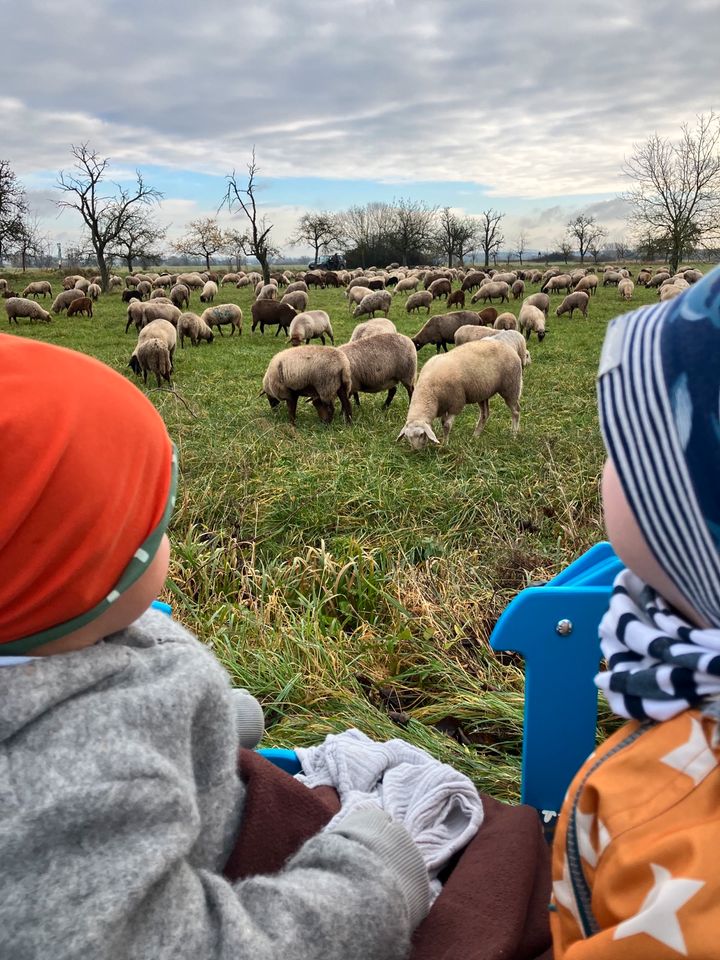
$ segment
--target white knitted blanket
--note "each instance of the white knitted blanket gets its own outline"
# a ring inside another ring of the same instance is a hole
[[[417,844],[429,872],[433,899],[442,888],[436,876],[453,854],[468,844],[482,823],[484,812],[478,792],[470,780],[450,766],[439,762],[422,750],[400,739],[377,743],[355,728],[327,737],[321,745],[296,750],[302,769],[297,778],[309,787],[329,785],[337,789],[342,807],[325,829],[338,823],[351,811],[371,804],[378,806],[406,828]]]

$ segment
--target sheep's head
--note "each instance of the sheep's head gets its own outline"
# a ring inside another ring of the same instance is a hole
[[[414,422],[416,423],[406,423],[396,439],[398,443],[404,436],[413,450],[422,450],[430,443],[437,445],[441,445],[429,423]]]

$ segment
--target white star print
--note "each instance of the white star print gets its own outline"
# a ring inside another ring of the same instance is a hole
[[[644,933],[683,955],[687,957],[687,950],[681,928],[676,915],[680,908],[692,898],[705,882],[680,878],[673,878],[669,870],[657,864],[650,864],[655,882],[636,915],[620,923],[615,930],[614,939],[617,940]]]
[[[563,875],[562,880],[553,882],[553,894],[556,901],[570,912],[575,920],[579,929],[582,929],[578,910],[569,875],[569,867],[567,857],[565,855],[563,866]]]
[[[598,856],[592,844],[590,837],[590,833],[594,819],[594,814],[583,814],[578,811],[575,816],[578,851],[581,857],[593,868],[597,865]]]
[[[661,758],[661,762],[676,769],[690,777],[696,786],[717,767],[717,760],[709,747],[701,723],[696,719],[691,717],[691,732],[688,741]]]

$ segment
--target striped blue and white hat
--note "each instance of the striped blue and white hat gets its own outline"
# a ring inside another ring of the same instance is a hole
[[[599,414],[604,440],[634,516],[656,560],[690,605],[714,627],[720,626],[720,267],[674,299],[620,316],[609,325],[601,357],[598,379]]]

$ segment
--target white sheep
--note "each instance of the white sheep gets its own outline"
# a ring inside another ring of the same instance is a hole
[[[505,330],[496,331],[492,334],[495,338],[512,346],[517,352],[523,368],[531,363],[531,356],[527,348],[527,344],[524,335],[516,330],[507,329]]]
[[[539,341],[543,340],[546,332],[545,327],[545,314],[537,307],[531,304],[524,303],[520,311],[518,318],[518,329],[525,334],[527,340],[529,340],[531,333],[535,332]]]
[[[402,382],[411,400],[417,372],[417,352],[411,339],[404,335],[392,332],[377,334],[352,341],[337,348],[346,355],[350,365],[352,383],[351,392],[359,407],[359,392],[377,393],[387,389],[388,393],[382,409],[388,409],[396,393],[398,384]]]
[[[368,287],[360,285],[361,286],[356,286],[346,291],[345,294],[348,300],[348,307],[351,312],[358,304],[360,304],[365,296],[369,295],[374,292]]]
[[[280,301],[280,302],[290,304],[299,313],[306,311],[308,304],[309,297],[307,292],[299,289],[296,289],[284,294]]]
[[[496,335],[498,331],[491,327],[479,326],[468,324],[464,324],[457,329],[454,336],[455,345],[459,346],[469,342],[483,339],[487,337]]]
[[[74,285],[74,289],[81,290],[86,295],[88,288],[90,285],[90,281],[83,277],[79,277],[76,281]]]
[[[168,303],[157,300],[152,300],[140,305],[143,307],[143,326],[161,318],[174,326],[175,328],[182,312],[178,307],[171,303]]]
[[[224,336],[222,329],[222,325],[230,325],[231,331],[231,336],[234,335],[236,328],[240,336],[242,334],[243,314],[241,308],[235,304],[227,303],[208,308],[202,313],[201,318],[206,325],[211,328],[216,325],[221,336]]]
[[[429,315],[433,299],[432,295],[427,289],[410,294],[405,304],[405,309],[408,314],[415,310],[419,313],[421,307],[426,307]]]
[[[204,303],[209,303],[213,302],[214,298],[217,294],[218,290],[217,284],[211,280],[207,280],[204,284],[200,297],[200,301]]]
[[[517,330],[517,320],[512,312],[503,312],[496,317],[493,323],[493,328],[495,331],[508,330]]]
[[[365,296],[355,308],[353,312],[353,317],[357,318],[364,315],[374,317],[375,312],[380,311],[386,314],[390,310],[391,302],[391,294],[385,290],[375,290]]]
[[[491,280],[483,283],[477,291],[473,295],[471,299],[471,304],[481,300],[484,302],[498,298],[501,302],[505,301],[509,302],[510,288],[507,282]]]
[[[627,278],[625,278],[619,282],[617,287],[619,296],[622,300],[632,300],[634,292],[634,285],[633,281]]]
[[[93,283],[88,286],[87,295],[91,300],[96,301],[98,300],[102,292],[100,285]]]
[[[349,341],[354,342],[361,339],[383,333],[392,333],[397,332],[395,325],[389,318],[379,317],[361,323],[355,326]]]
[[[160,387],[163,379],[170,383],[170,377],[173,371],[173,357],[177,340],[176,328],[167,320],[158,319],[151,322],[140,331],[137,344],[129,362],[130,367],[137,376],[142,372],[144,384],[147,384],[147,373],[155,373],[158,387]]]
[[[181,348],[184,348],[184,338],[188,336],[193,346],[197,346],[200,340],[204,340],[209,343],[213,342],[214,338],[213,332],[204,320],[199,316],[190,312],[186,312],[181,314],[177,322],[177,329],[180,340]]]
[[[517,352],[512,346],[491,336],[482,340],[466,343],[447,354],[439,354],[428,360],[420,372],[407,415],[407,420],[396,440],[406,438],[413,449],[421,450],[429,443],[440,444],[432,428],[433,420],[440,418],[443,426],[444,438],[447,442],[455,418],[468,403],[478,403],[479,415],[474,434],[478,436],[482,431],[489,415],[489,399],[497,393],[502,397],[512,414],[512,431],[514,436],[519,429],[520,411],[519,399],[522,391],[522,364]]]
[[[83,291],[78,289],[72,289],[64,290],[57,295],[51,307],[53,313],[58,314],[67,308],[68,306],[73,300],[84,296]]]
[[[46,295],[52,295],[52,288],[50,282],[46,281],[36,281],[28,284],[22,292],[20,296],[24,298],[29,295],[36,296],[42,295],[44,299]]]
[[[420,282],[420,276],[411,276],[399,280],[394,289],[394,295],[402,292],[407,293],[415,290]]]
[[[11,297],[5,300],[5,304],[9,324],[13,321],[18,325],[18,318],[27,318],[31,320],[40,320],[46,322],[51,322],[52,318],[50,313],[42,308],[36,301],[27,299],[22,297]]]
[[[324,310],[313,310],[296,315],[291,321],[288,333],[290,341],[293,346],[298,346],[304,341],[307,345],[311,339],[319,338],[324,346],[326,334],[334,345],[334,337],[329,316]]]
[[[271,280],[271,282],[267,284],[260,284],[258,289],[256,289],[256,299],[259,300],[267,299],[276,300],[278,292],[278,286],[277,282]]]
[[[286,401],[291,424],[295,426],[297,401],[300,396],[309,396],[322,422],[329,423],[333,420],[335,397],[339,398],[345,418],[349,424],[352,420],[352,412],[349,400],[352,384],[349,360],[337,347],[312,346],[285,349],[271,359],[263,379],[263,392],[273,408],[282,401]]]

